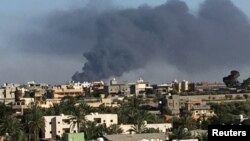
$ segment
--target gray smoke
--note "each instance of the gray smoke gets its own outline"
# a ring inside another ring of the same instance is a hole
[[[120,76],[124,73],[145,67],[149,61],[164,60],[184,72],[188,72],[193,73],[210,69],[219,69],[225,67],[244,66],[249,64],[248,57],[250,50],[249,46],[250,44],[250,25],[246,16],[228,0],[206,0],[201,6],[197,15],[190,14],[188,7],[184,2],[176,0],[171,0],[160,6],[153,8],[145,6],[135,9],[131,9],[107,12],[96,17],[91,26],[94,30],[96,44],[89,51],[84,53],[84,56],[87,60],[81,72],[77,72],[73,75],[72,79],[76,81],[89,81],[102,79],[106,79],[112,76]],[[78,29],[86,28],[79,23]],[[84,35],[93,34],[93,32],[85,32]]]
[[[144,69],[150,63],[165,62],[170,66],[174,66],[181,72],[188,74],[194,74],[211,71],[218,70],[232,69],[245,67],[249,65],[250,41],[250,25],[246,16],[238,8],[234,6],[230,0],[207,0],[200,6],[200,10],[195,15],[191,14],[185,2],[177,0],[169,0],[164,4],[156,7],[142,6],[138,8],[120,10],[113,7],[112,4],[106,4],[107,1],[98,0],[100,3],[92,2],[83,9],[77,9],[66,11],[61,11],[54,13],[48,18],[47,16],[39,22],[30,24],[35,26],[27,26],[22,33],[17,35],[20,41],[12,42],[18,45],[21,44],[20,50],[31,53],[42,53],[54,56],[66,57],[79,56],[84,55],[85,63],[81,72],[77,72],[73,75],[72,79],[76,81],[90,81],[106,79],[112,76],[120,76],[139,69]],[[70,65],[64,64],[62,68]]]

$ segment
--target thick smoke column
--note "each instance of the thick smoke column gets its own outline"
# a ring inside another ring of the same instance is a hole
[[[240,77],[240,73],[238,71],[234,70],[232,70],[230,74],[231,75],[229,75],[225,77],[223,77],[223,81],[226,85],[228,87],[236,87],[240,86],[240,82],[238,80],[239,75]]]
[[[187,5],[183,2],[175,0],[171,0],[160,6],[153,8],[145,6],[137,9],[130,9],[119,11],[108,12],[97,17],[94,23],[96,36],[96,44],[92,49],[83,55],[87,60],[81,72],[76,72],[72,78],[74,81],[80,81],[106,79],[112,76],[121,76],[124,72],[128,72],[136,69],[145,67],[149,61],[153,61],[162,60],[173,65],[184,72],[193,73],[200,71],[205,71],[208,69],[219,69],[225,67],[243,66],[249,63],[248,58],[250,51],[249,47],[250,43],[250,28],[248,20],[245,15],[228,0],[206,0],[201,6],[199,12],[195,15],[190,14]]]

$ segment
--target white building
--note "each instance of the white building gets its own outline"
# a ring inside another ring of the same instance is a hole
[[[74,121],[72,119],[73,116],[69,115],[65,115],[61,114],[60,116],[44,116],[45,122],[45,127],[44,138],[47,139],[55,138],[57,135],[61,137],[62,137],[63,133],[77,133],[78,131],[77,127],[77,123]]]
[[[87,115],[85,116],[86,120],[93,121],[94,121],[100,124],[104,124],[105,123],[107,127],[108,127],[113,124],[118,124],[118,118],[117,114],[103,114],[93,113],[89,115]]]
[[[188,91],[189,89],[188,84],[190,83],[188,81],[184,80],[181,82],[181,91]]]
[[[152,124],[147,124],[146,122],[145,127],[145,128],[149,128],[160,129],[158,130],[162,133],[166,133],[168,129],[172,128],[172,124],[170,123],[166,123]],[[120,126],[123,130],[123,134],[129,134],[132,132],[129,130],[133,129],[133,125],[132,124],[128,124],[126,125],[120,125]],[[133,132],[132,133],[133,135]]]

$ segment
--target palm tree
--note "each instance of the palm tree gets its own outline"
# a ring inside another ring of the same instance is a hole
[[[123,129],[118,125],[117,124],[114,124],[110,125],[107,129],[107,134],[111,135],[112,134],[119,134],[123,133]]]
[[[2,117],[4,118],[0,120],[0,133],[2,136],[6,136],[7,138],[7,140],[11,140],[22,141],[24,140],[24,135],[21,124],[20,123],[18,119],[12,116],[4,116],[6,117]]]
[[[76,121],[78,132],[80,131],[81,125],[87,120],[85,119],[86,113],[86,108],[89,106],[84,103],[81,103],[78,105],[74,107],[76,108],[72,109],[73,117],[72,116],[71,120]]]
[[[129,119],[128,114],[132,111],[132,107],[126,106],[127,105],[122,105],[119,109],[117,113],[118,115],[118,123],[121,124],[125,124],[129,123]]]
[[[54,103],[52,107],[49,107],[47,110],[46,108],[45,115],[51,116],[52,115],[59,115],[63,113],[63,109],[62,105],[58,103]]]
[[[145,130],[147,121],[151,121],[153,119],[152,115],[148,113],[148,112],[144,110],[139,110],[135,109],[127,116],[129,116],[131,121],[133,124],[132,131],[136,132],[137,133],[141,133]]]
[[[190,130],[189,132],[187,128],[178,127],[180,128],[173,129],[172,134],[170,137],[172,139],[187,139],[192,138],[192,136],[190,132]]]
[[[5,103],[1,102],[0,103],[0,117],[3,117],[10,114],[11,108],[12,107],[8,107]]]
[[[35,105],[33,105],[27,115],[27,119],[26,120],[27,126],[29,130],[29,134],[30,132],[34,137],[34,141],[38,141],[39,139],[39,132],[44,130],[45,126],[45,120],[43,116],[42,108],[37,105],[36,103]]]
[[[83,125],[82,129],[86,136],[85,137],[86,140],[90,140],[95,139],[104,135],[105,133],[106,135],[106,127],[104,125],[100,124],[99,125],[95,122],[90,121],[86,121],[84,124],[84,127]]]

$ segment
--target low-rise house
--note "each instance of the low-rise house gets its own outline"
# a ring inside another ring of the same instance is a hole
[[[201,119],[202,120],[206,120],[206,119],[215,115],[214,111],[213,111],[209,105],[206,105],[202,106],[194,106],[192,110],[191,111],[191,115],[192,113],[191,117],[195,120]]]

